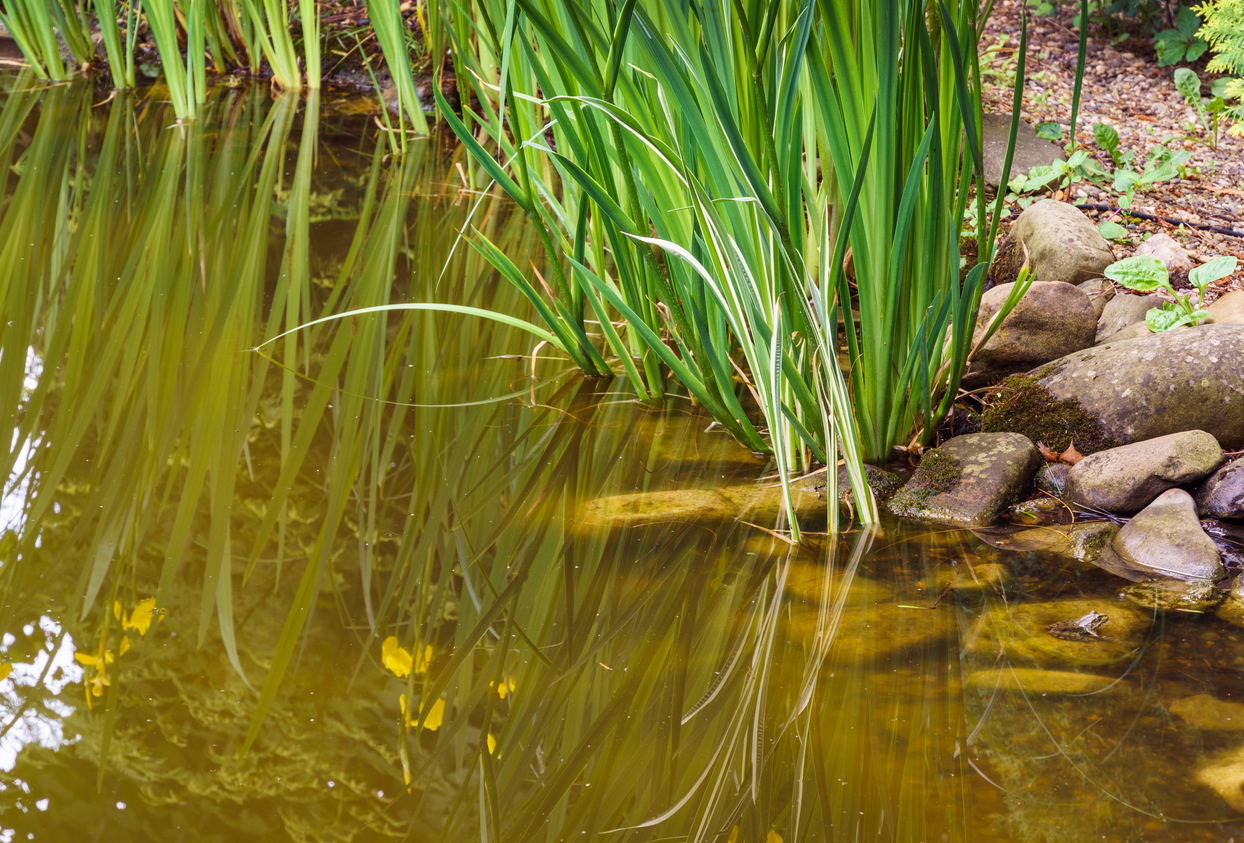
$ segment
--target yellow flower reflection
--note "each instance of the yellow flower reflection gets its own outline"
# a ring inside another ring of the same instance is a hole
[[[426,646],[422,657],[416,662],[409,651],[399,645],[398,640],[395,636],[389,636],[382,644],[382,664],[399,678],[404,678],[410,675],[412,669],[416,674],[426,672],[431,661],[433,653],[432,646]]]

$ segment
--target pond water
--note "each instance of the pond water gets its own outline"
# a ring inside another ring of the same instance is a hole
[[[743,517],[605,522],[584,517],[585,505],[606,496],[755,483],[766,467],[675,394],[661,409],[636,402],[621,381],[586,380],[520,330],[463,313],[396,309],[284,331],[345,310],[419,301],[485,308],[532,318],[525,301],[458,236],[474,227],[534,275],[535,237],[509,204],[478,191],[463,155],[443,139],[416,140],[395,156],[371,116],[349,102],[276,100],[259,88],[218,92],[195,124],[178,127],[157,95],[129,96],[0,76],[0,424],[10,430],[0,523],[0,840],[548,840],[1243,841],[1244,713],[1242,631],[1210,617],[1143,612],[1120,601],[1116,581],[1039,554],[1003,552],[971,533],[889,524],[795,547]],[[1059,641],[1046,624],[1103,612],[1102,640]]]

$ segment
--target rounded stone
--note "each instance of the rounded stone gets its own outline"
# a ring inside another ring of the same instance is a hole
[[[1065,489],[1067,478],[1072,466],[1065,463],[1048,463],[1038,470],[1036,478],[1036,485],[1039,490],[1045,493],[1061,497]]]
[[[1206,320],[1206,324],[1215,323],[1244,323],[1244,291],[1237,290],[1225,293],[1205,308],[1211,314]]]
[[[1128,567],[1152,576],[1171,578],[1187,582],[1222,579],[1226,573],[1216,546],[1200,525],[1192,496],[1180,489],[1171,489],[1161,495],[1121,529],[1112,542],[1112,548]]]
[[[1200,487],[1196,496],[1198,510],[1202,517],[1230,520],[1244,520],[1244,459],[1238,459],[1224,466],[1206,480]]]
[[[1097,316],[1088,294],[1077,287],[1063,282],[1034,282],[989,340],[976,354],[963,378],[963,385],[968,388],[993,384],[1005,377],[1060,358],[1093,345],[1097,331]],[[1014,284],[1001,284],[983,294],[979,308],[973,344],[978,343],[1012,291]]]
[[[1203,431],[1196,430],[1172,434],[1103,451],[1084,457],[1068,472],[1065,488],[1065,499],[1077,504],[1114,513],[1136,512],[1146,506],[1166,490],[1210,475],[1222,462],[1223,452],[1214,437]]]
[[[1034,203],[1020,215],[1008,236],[1001,245],[990,269],[990,278],[996,283],[1013,282],[1025,259],[1025,248],[1033,276],[1039,281],[1079,283],[1101,275],[1115,259],[1109,245],[1086,214],[1068,204],[1048,199]]]
[[[1164,299],[1157,295],[1139,295],[1121,294],[1111,299],[1104,307],[1095,335],[1095,342],[1099,344],[1109,340],[1123,330],[1137,324],[1144,325],[1147,312],[1152,308],[1162,306]]]

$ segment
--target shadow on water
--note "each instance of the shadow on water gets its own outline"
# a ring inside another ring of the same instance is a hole
[[[6,76],[0,115],[0,423],[12,430],[0,509],[0,706],[0,827],[4,840],[731,840],[1244,840],[1235,818],[1244,766],[1236,733],[1198,725],[1185,700],[1244,695],[1236,628],[1189,616],[1155,617],[1121,603],[1104,576],[1060,569],[1047,557],[998,551],[970,534],[891,526],[797,547],[732,518],[595,524],[577,514],[602,496],[755,482],[764,466],[676,396],[664,411],[638,405],[619,383],[583,380],[513,328],[456,314],[402,311],[283,331],[333,312],[407,301],[437,301],[529,315],[523,298],[455,238],[469,220],[516,260],[530,260],[537,243],[507,203],[467,188],[460,152],[433,138],[395,159],[365,119],[251,89],[216,95],[194,126],[176,127],[165,104]],[[1043,628],[1093,607],[1114,617],[1106,642],[1059,642]]]

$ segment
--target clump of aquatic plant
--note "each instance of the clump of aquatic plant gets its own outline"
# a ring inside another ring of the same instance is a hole
[[[653,0],[622,3],[478,0],[468,8],[475,32],[458,46],[459,82],[469,80],[481,108],[458,115],[439,97],[441,114],[473,155],[479,182],[497,181],[561,250],[547,270],[558,282],[529,281],[517,267],[495,263],[539,308],[563,351],[589,372],[619,366],[642,397],[659,400],[667,372],[744,444],[772,454],[781,474],[844,458],[859,500],[867,498],[860,462],[887,459],[894,445],[927,440],[951,406],[969,352],[984,272],[997,232],[981,190],[974,194],[981,263],[959,282],[959,244],[972,183],[982,184],[976,5],[925,7],[895,2],[778,2],[759,9],[736,4],[719,11]],[[762,426],[743,411],[736,378],[761,410]],[[589,339],[586,304],[600,333]],[[473,245],[491,255],[485,239],[472,237]],[[616,364],[598,360],[597,342]],[[861,517],[876,518],[870,500]]]

